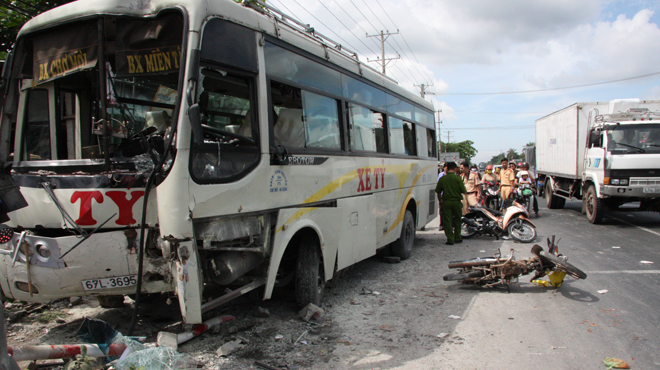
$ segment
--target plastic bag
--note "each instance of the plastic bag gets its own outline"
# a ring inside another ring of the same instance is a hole
[[[604,357],[606,358],[603,360],[604,364],[608,367],[608,370],[611,369],[630,369],[630,366],[624,361],[620,359],[608,357]]]
[[[197,362],[187,356],[176,351],[168,347],[152,347],[131,353],[117,362],[116,368],[120,370],[174,370],[197,369]]]

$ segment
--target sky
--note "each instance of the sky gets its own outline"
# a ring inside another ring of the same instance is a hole
[[[381,52],[379,38],[365,36],[390,32],[385,44],[386,58],[401,58],[388,61],[385,73],[411,91],[419,93],[421,84],[428,86],[426,99],[434,103],[442,142],[473,141],[478,152],[471,162],[489,161],[493,156],[512,148],[520,152],[527,143],[535,141],[535,120],[577,102],[606,101],[625,98],[660,99],[660,1],[642,0],[460,0],[268,0],[270,4],[357,53],[362,61],[377,59]],[[380,64],[370,63],[379,70]]]

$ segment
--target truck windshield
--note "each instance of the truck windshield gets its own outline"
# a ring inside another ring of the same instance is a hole
[[[113,17],[109,16],[76,22],[24,37],[19,41],[12,75],[18,77],[19,102],[16,107],[15,138],[11,153],[16,162],[50,160],[43,166],[58,166],[58,161],[71,160],[129,158],[156,151],[162,153],[164,149],[164,137],[169,131],[178,94],[183,24],[181,13],[169,11],[150,18]],[[42,166],[38,161],[30,166]]]
[[[608,127],[607,134],[608,140],[608,144],[607,148],[610,152],[618,154],[639,153],[660,153],[660,124],[635,124],[631,125],[619,125]]]

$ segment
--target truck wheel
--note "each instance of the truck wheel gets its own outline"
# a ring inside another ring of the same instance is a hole
[[[545,188],[545,192],[546,204],[549,209],[560,209],[564,207],[565,203],[565,199],[557,196],[553,194],[552,184],[548,181]]]
[[[296,300],[299,305],[303,307],[310,303],[319,306],[322,299],[325,282],[324,272],[320,250],[318,243],[315,237],[306,234],[302,239],[298,251],[295,284],[295,290]]]
[[[601,199],[598,198],[594,186],[590,185],[587,191],[586,196],[586,215],[589,221],[593,224],[597,224],[601,223],[604,213],[604,206]]]
[[[401,233],[400,238],[395,241],[391,244],[392,255],[401,258],[401,260],[407,260],[411,255],[415,237],[415,232],[414,219],[411,212],[408,210],[406,210],[403,221]]]

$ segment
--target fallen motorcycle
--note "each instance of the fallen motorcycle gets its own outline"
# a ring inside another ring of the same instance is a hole
[[[535,272],[530,281],[538,283],[537,279],[548,275],[551,284],[558,288],[566,274],[577,279],[587,279],[586,273],[567,262],[567,257],[558,253],[558,248],[553,235],[552,240],[548,239],[548,252],[544,251],[543,247],[537,244],[532,247],[531,252],[534,257],[516,261],[512,249],[510,256],[502,257],[500,252],[492,257],[479,257],[462,261],[453,261],[449,263],[449,268],[459,268],[458,272],[443,275],[443,281],[461,281],[465,283],[472,283],[476,285],[490,287],[500,284],[505,286],[518,281],[519,276]],[[542,284],[547,286],[550,284]]]
[[[466,239],[480,235],[494,235],[497,239],[505,234],[517,241],[525,243],[530,243],[534,241],[537,235],[535,226],[529,219],[529,214],[526,208],[518,202],[509,198],[504,203],[504,213],[496,210],[482,207],[470,207],[468,213],[462,217],[461,237]]]

